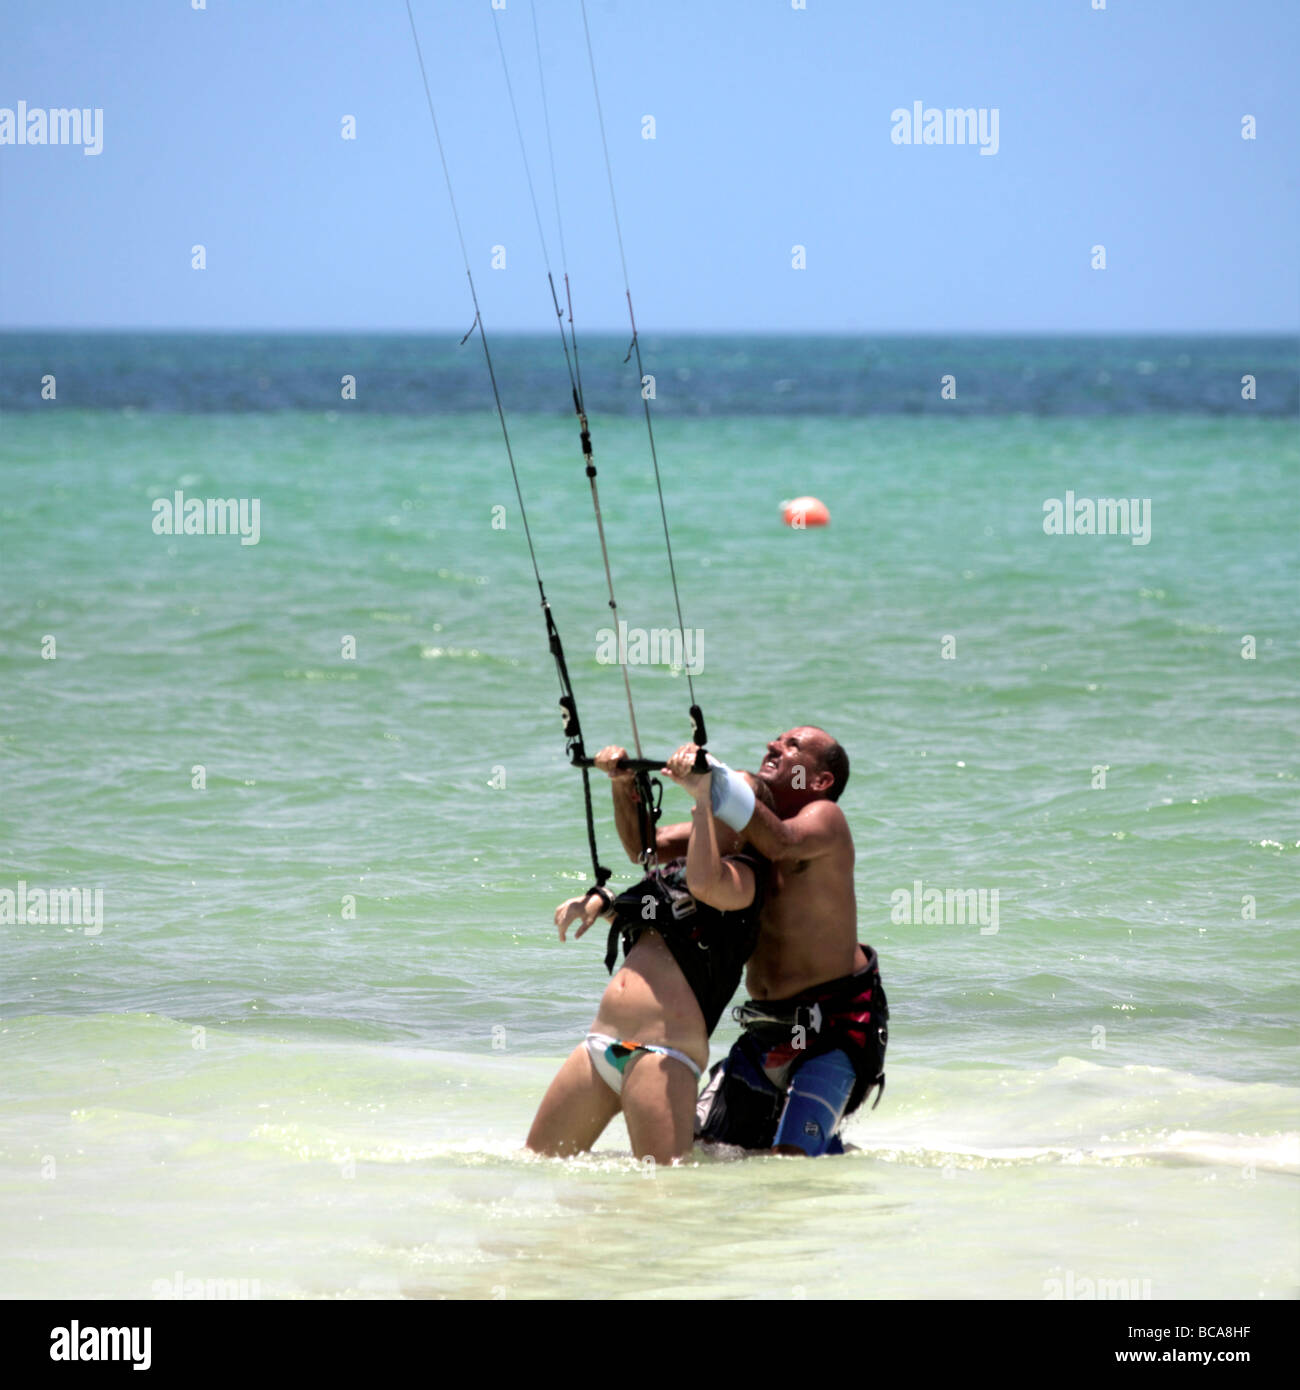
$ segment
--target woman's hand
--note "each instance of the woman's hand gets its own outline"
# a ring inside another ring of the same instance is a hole
[[[604,902],[600,895],[595,893],[582,897],[571,898],[560,904],[555,911],[554,919],[559,931],[560,941],[567,940],[566,932],[569,925],[575,921],[581,921],[581,925],[575,933],[575,939],[580,938],[593,924],[604,907]]]
[[[692,771],[698,751],[696,744],[689,743],[678,749],[669,759],[663,771],[665,775],[684,789],[699,803],[708,806],[711,794],[711,773],[696,773]]]

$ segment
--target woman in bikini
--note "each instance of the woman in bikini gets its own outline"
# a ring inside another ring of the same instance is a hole
[[[626,961],[606,988],[590,1031],[561,1067],[541,1103],[527,1139],[527,1148],[553,1157],[588,1151],[621,1109],[635,1156],[665,1163],[683,1159],[692,1149],[697,1084],[709,1056],[708,1039],[734,992],[756,939],[767,862],[745,843],[742,835],[715,820],[710,808],[710,774],[694,774],[695,745],[686,745],[670,758],[664,774],[690,793],[694,801],[687,854],[614,898],[605,890],[566,900],[554,912],[562,941],[571,922],[581,922],[574,938],[582,936],[600,916],[612,921],[606,965],[612,970],[621,934]],[[745,778],[756,795],[770,802],[768,789],[746,772]]]

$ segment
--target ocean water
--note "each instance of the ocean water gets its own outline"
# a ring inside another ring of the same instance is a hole
[[[718,755],[753,768],[768,737],[796,723],[824,723],[849,750],[861,939],[877,947],[892,1010],[886,1096],[847,1125],[856,1153],[818,1161],[710,1157],[659,1172],[635,1164],[619,1121],[588,1158],[529,1158],[520,1146],[549,1076],[588,1026],[605,979],[598,940],[558,942],[550,910],[590,881],[578,775],[564,763],[554,679],[509,471],[474,345],[425,340],[5,335],[1,340],[0,890],[99,889],[100,924],[0,924],[0,1296],[150,1297],[176,1282],[229,1280],[256,1297],[1046,1297],[1068,1278],[1153,1297],[1295,1297],[1300,1288],[1300,1122],[1294,1060],[1300,1010],[1297,575],[1300,474],[1296,343],[1282,340],[655,340],[656,430],[686,625],[703,634],[696,690]],[[555,344],[507,338],[497,352],[525,501],[590,747],[631,741],[620,673],[596,658],[608,611],[592,513]],[[675,626],[649,453],[617,341],[594,340],[583,359],[620,615],[635,628]],[[685,679],[664,666],[630,669],[644,751],[665,754],[689,736]],[[259,537],[155,534],[153,502],[185,496],[259,499]],[[1146,500],[1150,536],[1045,534],[1044,501],[1067,496]],[[997,921],[904,921],[916,883],[983,894]],[[805,493],[827,502],[831,526],[799,533],[780,525],[778,502]],[[598,833],[617,882],[630,880],[601,788]],[[360,398],[341,402],[337,379],[352,370]],[[959,400],[939,402],[938,378],[951,371]]]

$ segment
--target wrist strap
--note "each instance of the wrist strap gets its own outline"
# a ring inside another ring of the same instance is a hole
[[[711,809],[717,818],[738,832],[742,832],[754,813],[755,795],[745,779],[717,760],[712,760],[711,785]]]

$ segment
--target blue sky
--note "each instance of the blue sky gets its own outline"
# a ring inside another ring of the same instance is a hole
[[[1105,0],[989,0],[985,3],[784,0],[587,0],[638,319],[644,330],[895,332],[1297,331],[1300,320],[1300,8],[1293,0]],[[102,107],[104,148],[97,157],[70,147],[0,145],[0,327],[464,330],[473,316],[402,0],[212,0],[199,12],[186,0],[6,0],[0,108]],[[541,253],[498,58],[490,0],[413,0],[488,330],[551,330]],[[579,328],[622,330],[626,313],[577,0],[537,0]],[[559,261],[528,0],[509,0],[499,15],[555,265]],[[999,147],[894,144],[891,111],[924,106],[998,109]],[[189,268],[193,244],[206,246],[207,270]],[[1106,246],[1107,269],[1089,267],[1094,244]],[[1245,114],[1256,117],[1257,140],[1240,138]],[[357,140],[341,139],[343,116],[356,117]],[[794,245],[806,246],[807,269],[791,269]],[[491,269],[492,246],[506,247],[506,269]],[[656,139],[641,138],[643,116],[655,117]]]

